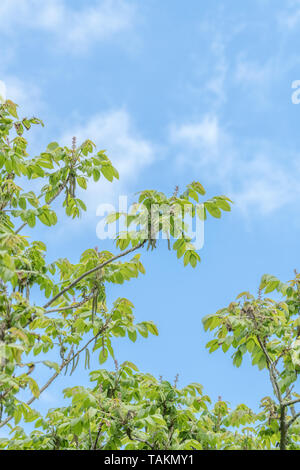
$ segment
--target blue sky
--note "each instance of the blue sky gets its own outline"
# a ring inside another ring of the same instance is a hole
[[[234,404],[242,402],[257,408],[259,399],[271,392],[266,375],[251,367],[247,360],[239,370],[232,366],[229,353],[208,354],[204,346],[211,336],[203,332],[201,318],[228,304],[240,291],[249,290],[256,293],[262,273],[271,273],[286,281],[292,277],[294,268],[299,268],[300,137],[299,130],[300,107],[292,103],[292,82],[300,78],[300,59],[298,47],[300,34],[300,1],[254,0],[250,2],[182,0],[84,0],[2,0],[0,5],[1,39],[0,79],[6,83],[8,96],[20,104],[20,115],[36,114],[45,121],[46,128],[35,130],[31,138],[32,153],[41,152],[50,140],[70,144],[73,134],[79,139],[92,138],[100,148],[106,148],[109,156],[120,172],[120,182],[113,185],[92,184],[85,197],[89,212],[79,221],[63,221],[52,230],[38,227],[32,236],[45,238],[49,246],[48,259],[66,255],[75,262],[87,247],[110,247],[96,238],[96,208],[99,203],[114,200],[119,193],[131,196],[140,189],[153,188],[172,193],[176,184],[182,188],[191,181],[198,180],[206,187],[208,196],[226,194],[235,201],[233,212],[220,220],[208,220],[205,229],[205,244],[200,253],[203,262],[196,270],[185,268],[163,244],[156,253],[142,253],[147,275],[124,286],[109,287],[110,299],[126,296],[135,304],[136,320],[155,320],[161,336],[139,341],[133,345],[123,339],[116,342],[116,356],[120,362],[126,359],[135,362],[141,370],[172,380],[178,372],[181,386],[192,381],[203,383],[206,393],[216,400],[219,395]],[[63,377],[41,398],[42,408],[61,403],[59,389],[72,384],[87,383],[87,375],[79,371],[70,378]]]

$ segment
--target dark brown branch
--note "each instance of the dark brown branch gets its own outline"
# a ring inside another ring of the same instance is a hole
[[[98,441],[100,436],[103,424],[103,422],[102,420],[99,426],[96,438],[93,446],[93,450],[96,450],[97,448]]]

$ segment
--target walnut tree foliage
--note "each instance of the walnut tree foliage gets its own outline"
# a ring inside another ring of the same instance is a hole
[[[16,104],[7,100],[0,108],[0,428],[8,436],[0,440],[0,449],[92,449],[96,450],[107,449],[253,449],[276,448],[296,448],[299,443],[299,415],[295,409],[299,398],[293,389],[299,369],[299,277],[286,286],[274,278],[264,276],[261,290],[277,289],[284,297],[283,302],[274,302],[259,295],[258,300],[245,293],[244,299],[204,319],[204,328],[215,329],[217,337],[209,343],[210,350],[235,348],[234,363],[239,366],[245,353],[251,354],[254,364],[269,370],[275,396],[262,399],[262,410],[256,413],[243,404],[233,409],[221,398],[214,404],[203,392],[201,384],[193,383],[180,390],[177,379],[172,383],[141,372],[130,360],[118,365],[113,347],[116,338],[127,336],[134,343],[138,336],[158,335],[158,330],[152,321],[135,322],[132,303],[126,298],[110,299],[111,309],[106,304],[106,288],[108,283],[121,284],[146,273],[140,258],[144,249],[160,249],[160,244],[167,242],[169,247],[185,265],[197,266],[200,258],[188,235],[187,226],[179,224],[181,208],[187,208],[191,217],[205,220],[208,214],[220,219],[221,211],[230,211],[231,202],[226,196],[216,196],[202,203],[198,201],[206,192],[200,183],[192,181],[181,195],[177,188],[171,196],[152,190],[142,191],[129,214],[110,213],[106,221],[111,224],[122,216],[128,229],[117,236],[115,253],[87,247],[75,264],[64,258],[47,261],[47,248],[43,241],[35,240],[33,228],[40,223],[50,228],[59,222],[52,203],[61,204],[66,217],[76,218],[87,208],[78,195],[78,188],[87,189],[89,180],[101,183],[103,178],[111,182],[118,177],[118,173],[104,151],[98,151],[89,139],[79,145],[74,137],[70,149],[52,141],[41,155],[32,157],[27,152],[26,134],[33,125],[44,125],[38,118],[19,119]],[[35,402],[55,381],[60,374],[72,374],[77,367],[89,369],[92,355],[97,357],[100,369],[90,371],[90,386],[80,385],[62,390],[67,406],[50,409],[44,416],[34,409]],[[109,356],[115,361],[115,370],[102,368]],[[154,205],[160,214],[155,224],[149,215]],[[49,372],[49,377],[44,384],[40,380],[42,368]],[[32,395],[27,401],[21,400],[25,393]],[[36,293],[39,289],[42,300],[38,303]],[[36,189],[28,191],[21,189],[25,185]],[[158,240],[162,233],[167,240]]]
[[[295,272],[295,278],[287,283],[283,283],[274,276],[264,275],[261,280],[258,296],[255,297],[248,292],[243,292],[227,307],[220,310],[215,314],[206,316],[203,321],[206,330],[215,330],[215,338],[207,343],[210,353],[220,348],[226,353],[231,347],[234,351],[232,357],[234,366],[239,367],[243,360],[244,355],[249,354],[252,360],[252,365],[257,366],[260,370],[267,369],[273,393],[273,397],[264,397],[261,401],[262,412],[256,430],[262,445],[268,449],[279,447],[283,450],[300,448],[300,411],[297,407],[300,403],[299,385],[300,357],[300,275]],[[276,300],[270,299],[267,295],[276,290],[280,298]]]

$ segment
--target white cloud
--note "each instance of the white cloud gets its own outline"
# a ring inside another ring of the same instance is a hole
[[[206,114],[200,120],[181,124],[174,124],[170,126],[170,139],[172,144],[183,145],[184,151],[177,156],[176,162],[179,167],[185,166],[186,164],[192,167],[200,168],[205,173],[207,178],[210,179],[212,167],[214,177],[219,181],[225,179],[227,174],[231,172],[235,151],[233,147],[229,133],[220,126],[219,120],[217,114]]]
[[[273,103],[272,93],[278,82],[291,66],[291,61],[286,59],[283,63],[279,52],[278,55],[271,57],[267,60],[260,61],[248,59],[245,54],[240,54],[237,58],[233,78],[236,84],[239,85],[245,94],[245,101],[250,98],[251,101],[256,103],[256,106],[264,108],[269,108]]]
[[[25,82],[21,80],[17,77],[12,75],[2,74],[0,78],[5,85],[6,89],[6,98],[12,100],[20,106],[20,110],[22,115],[36,115],[39,111],[42,104],[41,93],[40,88],[36,85],[30,82]]]
[[[233,173],[233,180],[238,179],[240,188],[232,192],[232,196],[236,201],[238,206],[245,212],[250,209],[255,210],[263,214],[271,213],[289,204],[299,200],[300,194],[299,182],[300,174],[300,169],[297,165],[297,156],[291,156],[287,159],[288,166],[278,159],[276,154],[276,150],[271,148],[266,152],[263,150],[254,154],[249,161],[243,162],[237,165],[236,169]]]
[[[171,129],[171,136],[173,141],[187,141],[191,146],[201,147],[205,150],[209,150],[210,152],[215,153],[220,139],[220,131],[218,123],[216,116],[205,115],[203,119],[199,122],[194,123],[184,124],[180,126],[173,126]]]
[[[109,39],[119,33],[130,29],[134,20],[135,9],[125,0],[98,0],[94,6],[85,6],[80,9],[76,9],[69,6],[65,0],[22,0],[1,0],[0,7],[1,32],[15,36],[21,28],[32,30],[38,30],[52,34],[59,43],[61,47],[65,47],[74,52],[83,51],[93,43]]]
[[[253,61],[243,60],[244,59],[237,61],[237,65],[235,75],[236,80],[242,83],[247,85],[249,82],[255,84],[255,86],[264,84],[271,79],[274,74],[274,70],[273,65],[269,62],[263,64],[259,64]]]
[[[175,144],[183,149],[177,156],[177,164],[180,169],[187,166],[202,174],[210,183],[219,185],[225,193],[232,197],[236,204],[243,212],[256,211],[262,214],[267,214],[277,210],[289,203],[299,200],[300,196],[299,180],[300,174],[299,155],[293,154],[287,156],[285,151],[263,141],[251,142],[241,141],[233,136],[228,130],[222,127],[217,115],[206,115],[197,122],[172,125],[170,135],[171,144]],[[285,161],[282,160],[282,155],[285,155]]]
[[[239,42],[239,35],[246,27],[244,22],[239,17],[239,21],[231,21],[229,28],[224,28],[223,18],[224,12],[221,4],[216,10],[215,14],[215,18],[205,18],[200,24],[201,39],[205,45],[195,58],[194,66],[201,81],[201,85],[197,87],[198,91],[204,94],[205,99],[208,99],[210,109],[218,109],[227,102],[227,84],[232,78],[231,62],[232,58],[230,53],[228,53],[230,47],[236,37]]]
[[[213,93],[214,99],[214,105],[218,106],[222,104],[226,101],[225,86],[225,82],[227,77],[228,69],[228,64],[225,53],[225,45],[222,40],[217,34],[212,41],[211,46],[211,51],[214,58],[215,58],[214,63],[213,71],[210,78],[208,80],[205,87],[208,91]]]
[[[60,223],[55,233],[56,238],[62,240],[69,236],[75,238],[81,239],[84,231],[93,234],[100,219],[97,210],[100,204],[111,204],[118,211],[118,196],[124,195],[128,196],[128,207],[136,200],[135,191],[145,189],[137,185],[141,175],[154,161],[154,145],[140,136],[133,123],[130,115],[125,109],[118,109],[94,115],[85,124],[75,124],[64,133],[58,141],[61,145],[71,146],[72,137],[76,136],[78,146],[86,139],[92,140],[97,146],[97,150],[105,149],[107,155],[120,174],[119,182],[115,178],[111,184],[102,175],[98,182],[89,179],[87,191],[77,188],[76,194],[86,203],[87,211],[83,212],[80,220],[60,217]],[[49,231],[45,231],[44,237],[53,237]],[[58,214],[63,213],[63,208],[58,208]]]

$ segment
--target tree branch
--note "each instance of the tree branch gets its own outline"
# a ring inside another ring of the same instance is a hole
[[[93,450],[96,450],[97,448],[98,441],[100,436],[103,424],[103,421],[101,421],[101,423],[99,425],[96,438],[93,446]]]
[[[68,182],[68,177],[66,180],[61,186],[55,195],[49,200],[47,204],[49,205],[50,204],[58,197],[66,186]],[[15,234],[18,234],[27,224],[27,222],[24,222],[15,232]],[[41,194],[40,197],[42,196]]]
[[[287,424],[287,430],[300,416],[300,412],[298,412],[294,417],[290,419],[290,420]]]
[[[59,369],[59,372],[55,372],[49,379],[41,388],[39,391],[41,395],[51,384],[59,375],[62,370],[73,360],[85,350],[89,345],[92,342],[98,337],[106,330],[111,319],[111,315],[102,327],[95,336],[94,336],[78,351],[72,355],[73,350],[71,349],[69,354],[67,358],[61,365]],[[10,416],[0,423],[0,428],[7,424],[14,416]],[[33,396],[25,403],[30,406],[38,397]]]
[[[105,266],[124,256],[125,256],[130,253],[135,251],[143,246],[145,242],[145,240],[144,240],[134,247],[122,252],[106,261],[95,267],[86,272],[70,283],[67,287],[63,289],[49,301],[42,307],[45,309],[49,307],[49,306],[65,293],[72,288],[79,282],[87,276],[99,270]]]
[[[130,440],[134,441],[135,440],[144,444],[145,444],[153,450],[155,449],[155,446],[150,443],[149,441],[145,440],[144,440],[140,438],[134,434],[132,433],[131,429],[127,428],[126,433]]]
[[[283,406],[290,407],[288,406],[293,406],[295,404],[300,403],[300,398],[294,400],[292,400],[288,402],[284,402],[283,405]]]
[[[60,312],[72,309],[76,309],[82,306],[94,297],[93,296],[92,294],[81,301],[74,304],[68,306],[55,309],[46,310],[44,313],[45,314]]]

